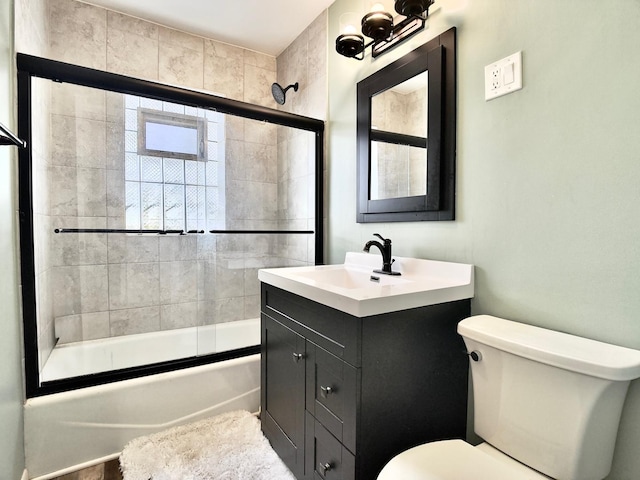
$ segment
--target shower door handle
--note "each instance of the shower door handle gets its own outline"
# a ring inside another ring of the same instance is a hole
[[[291,354],[293,355],[293,361],[296,363],[300,362],[298,361],[304,358],[304,354],[300,353],[293,352],[295,353]]]

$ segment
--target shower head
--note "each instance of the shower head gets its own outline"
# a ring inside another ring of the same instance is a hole
[[[298,90],[299,85],[297,81],[295,84],[292,84],[283,89],[281,85],[277,83],[273,83],[271,89],[274,100],[280,105],[284,104],[286,100],[286,93],[289,89],[293,88],[296,93]]]

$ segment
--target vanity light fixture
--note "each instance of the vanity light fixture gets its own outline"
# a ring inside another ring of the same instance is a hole
[[[364,60],[364,52],[367,47],[372,46],[372,57],[376,57],[397,44],[425,28],[429,8],[436,0],[395,0],[395,11],[401,16],[406,17],[394,24],[394,19],[392,15],[384,10],[384,6],[380,3],[376,3],[371,7],[371,11],[362,17],[361,24],[362,35],[358,33],[354,24],[341,25],[341,33],[336,39],[336,51],[343,56],[360,60]],[[372,40],[365,44],[364,36]]]

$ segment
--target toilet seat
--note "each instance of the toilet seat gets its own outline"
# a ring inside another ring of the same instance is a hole
[[[459,480],[463,479],[486,480],[549,480],[549,478],[523,465],[486,444],[475,447],[461,440],[446,440],[419,445],[401,453],[389,461],[380,473],[376,480]]]

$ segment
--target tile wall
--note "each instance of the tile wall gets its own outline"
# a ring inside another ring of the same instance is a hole
[[[282,110],[323,120],[327,119],[327,26],[328,16],[325,10],[277,57],[277,81],[284,87],[298,82],[299,88],[297,92],[290,88],[286,95],[286,103],[278,108]],[[315,145],[313,136],[303,132],[296,132],[280,127],[278,133],[278,183],[280,191],[297,192],[306,191],[308,195],[307,202],[299,202],[299,194],[287,196],[281,194],[278,198],[278,218],[292,229],[314,229],[314,221],[315,170],[313,150]],[[313,258],[314,250],[313,238],[296,236],[279,238],[279,249],[291,258]],[[295,160],[306,155],[309,161],[305,164]],[[326,175],[326,165],[323,161],[322,175]]]
[[[253,318],[259,314],[259,286],[256,272],[262,267],[313,263],[313,237],[253,235],[207,235],[179,237],[135,236],[116,234],[52,234],[53,228],[124,228],[122,114],[109,93],[86,90],[78,96],[68,85],[45,85],[41,89],[56,88],[50,102],[50,123],[38,128],[48,139],[47,129],[51,129],[51,150],[42,154],[42,192],[50,192],[39,214],[42,258],[38,283],[42,306],[39,316],[39,331],[48,335],[48,342],[40,340],[43,360],[57,337],[61,343]],[[270,90],[279,70],[273,57],[179,31],[72,0],[16,0],[26,12],[35,6],[45,12],[42,21],[50,25],[46,51],[34,51],[27,35],[18,50],[92,68],[199,89],[259,105],[276,108]],[[265,123],[227,116],[225,124],[226,144],[226,226],[233,229],[268,228],[313,228],[313,156],[313,135],[305,132],[291,132]],[[311,71],[312,85],[301,84],[304,102],[296,101],[298,112],[324,119],[326,108],[326,61],[319,52],[308,61],[322,70],[320,77]],[[327,27],[325,13],[296,41],[303,45],[318,41]],[[297,57],[286,52],[277,60],[293,65]]]
[[[34,127],[44,133],[32,140],[32,157],[33,165],[32,172],[33,190],[43,193],[34,204],[34,231],[37,236],[47,239],[51,226],[49,196],[49,165],[51,154],[51,135],[49,118],[51,107],[51,98],[49,84],[35,80],[33,87],[33,105]],[[50,27],[47,3],[40,0],[15,0],[15,43],[16,51],[47,58],[49,51]],[[37,309],[38,329],[39,365],[43,365],[55,343],[55,332],[53,316],[53,296],[48,288],[38,299]],[[49,245],[45,242],[40,242],[35,250],[35,272],[37,288],[51,283],[51,261]]]

